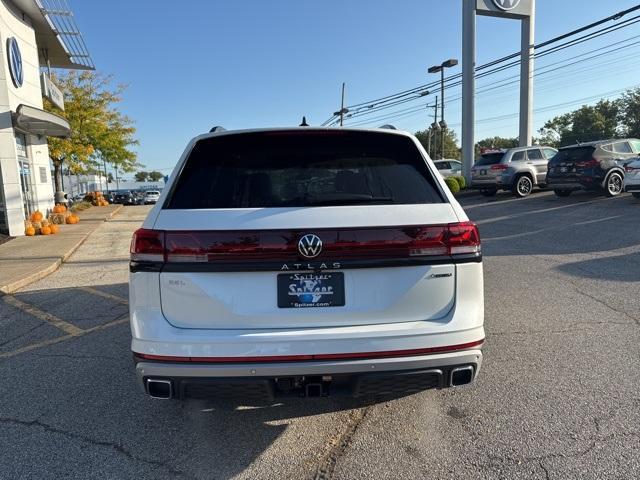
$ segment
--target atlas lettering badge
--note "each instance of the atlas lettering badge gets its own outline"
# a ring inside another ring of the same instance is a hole
[[[11,37],[7,39],[8,62],[10,74],[13,82],[16,88],[22,87],[23,82],[23,66],[21,54],[16,37]]]
[[[519,5],[521,0],[493,0],[494,3],[499,9],[507,11],[515,8]]]

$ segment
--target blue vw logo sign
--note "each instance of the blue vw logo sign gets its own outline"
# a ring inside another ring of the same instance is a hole
[[[15,87],[20,88],[23,83],[23,66],[21,54],[16,37],[10,37],[7,41],[8,61],[10,74]]]
[[[298,245],[298,249],[300,253],[303,257],[309,258],[313,258],[319,255],[322,250],[322,241],[317,235],[313,234],[306,234],[299,240]]]
[[[499,9],[507,11],[515,8],[519,5],[521,0],[493,0],[494,3]]]

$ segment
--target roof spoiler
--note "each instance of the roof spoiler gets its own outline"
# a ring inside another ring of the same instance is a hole
[[[397,130],[398,129],[394,126],[390,124],[385,124],[383,125],[378,128],[383,129]]]
[[[226,129],[224,127],[220,126],[214,126],[214,127],[210,129],[209,133],[217,133],[226,131]]]

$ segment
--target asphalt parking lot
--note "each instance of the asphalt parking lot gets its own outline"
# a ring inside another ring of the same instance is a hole
[[[195,402],[184,404],[149,399],[137,388],[130,352],[127,313],[128,246],[131,233],[138,227],[150,207],[125,207],[113,220],[102,225],[58,272],[0,301],[0,479],[123,478],[251,479],[454,478],[627,479],[640,477],[640,202],[627,195],[612,199],[583,192],[561,199],[546,191],[521,200],[502,194],[493,199],[470,195],[461,199],[470,217],[480,225],[485,258],[486,346],[482,373],[473,386],[443,391],[431,391],[375,405],[357,404],[348,400],[319,399],[230,411]]]

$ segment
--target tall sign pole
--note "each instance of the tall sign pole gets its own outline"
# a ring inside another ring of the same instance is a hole
[[[462,0],[463,4],[463,27],[462,38],[463,42],[462,59],[463,76],[462,95],[462,148],[463,174],[469,184],[471,181],[471,169],[473,165],[475,156],[475,134],[474,130],[475,120],[475,77],[476,55],[476,0]]]
[[[530,145],[532,140],[533,108],[533,64],[535,21],[535,0],[462,0],[463,16],[463,88],[462,129],[462,154],[464,175],[469,182],[471,178],[471,169],[474,161],[475,135],[474,129],[475,115],[476,20],[476,15],[491,16],[517,20],[521,20],[521,58],[519,142],[521,146]]]
[[[519,132],[519,142],[520,146],[526,146],[531,145],[532,141],[533,109],[533,69],[534,71],[533,59],[535,40],[535,0],[531,0],[531,6],[530,15],[521,20],[521,61],[520,84],[520,109]]]

